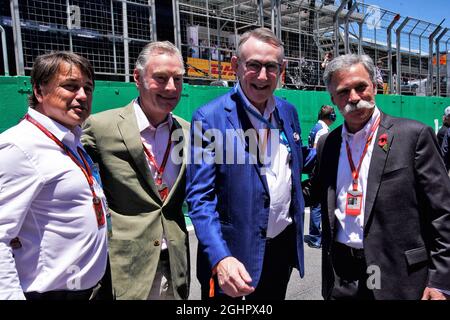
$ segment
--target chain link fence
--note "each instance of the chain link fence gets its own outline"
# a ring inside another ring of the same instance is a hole
[[[325,90],[322,77],[325,64],[324,59],[327,54],[335,56],[347,53],[368,54],[375,62],[382,78],[378,88],[380,93],[420,95],[436,95],[449,96],[450,90],[448,82],[450,75],[450,66],[447,62],[448,46],[450,34],[440,25],[409,17],[403,17],[398,13],[365,3],[348,0],[337,1],[329,0],[249,0],[206,0],[202,1],[178,0],[174,14],[179,18],[179,35],[177,45],[183,50],[188,68],[187,78],[196,83],[218,79],[222,80],[235,81],[234,75],[230,71],[229,58],[235,51],[241,33],[257,26],[272,28],[284,43],[287,66],[283,79],[285,87],[304,90]],[[440,35],[439,46],[435,40]]]

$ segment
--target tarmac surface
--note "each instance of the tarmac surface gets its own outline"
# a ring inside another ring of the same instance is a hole
[[[314,249],[305,244],[305,276],[301,279],[297,269],[293,270],[286,294],[286,300],[323,300],[321,293],[321,249]],[[191,286],[189,300],[200,300],[200,286],[196,276],[197,239],[194,230],[190,230],[190,239],[191,267]],[[309,226],[309,207],[305,211],[305,234],[308,234]]]

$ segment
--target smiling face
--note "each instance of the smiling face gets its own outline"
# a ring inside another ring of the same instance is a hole
[[[93,89],[93,81],[83,74],[77,66],[73,66],[66,62],[62,62],[57,73],[48,83],[33,87],[35,96],[38,102],[35,109],[46,116],[72,130],[77,126],[82,124],[90,114],[91,110]]]
[[[282,52],[281,48],[252,37],[250,37],[242,46],[240,52],[240,57],[233,56],[231,61],[233,69],[239,79],[240,86],[246,96],[253,105],[261,111],[265,109],[267,100],[271,97],[277,85],[280,74],[284,67],[285,63],[282,59]],[[258,73],[247,67],[254,62],[264,65],[271,64],[278,64],[282,66],[275,72],[270,72],[266,67],[262,67]]]
[[[152,125],[156,126],[165,120],[168,114],[174,110],[180,99],[182,90],[183,76],[183,66],[180,60],[176,55],[165,53],[155,53],[151,55],[142,75],[141,75],[137,69],[134,70],[134,77],[140,96],[140,101],[141,107]]]
[[[347,69],[343,69],[335,72],[332,77],[328,88],[333,102],[339,109],[345,120],[347,126],[350,132],[356,132],[362,128],[370,118],[374,110],[376,90],[376,84],[373,83],[368,72],[362,64],[355,64]]]

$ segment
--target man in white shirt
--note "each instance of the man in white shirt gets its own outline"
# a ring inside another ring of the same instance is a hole
[[[182,130],[189,131],[189,123],[171,114],[181,97],[184,69],[183,59],[178,49],[169,41],[150,43],[143,48],[137,59],[134,78],[140,96],[125,107],[106,111],[92,116],[86,121],[82,141],[90,155],[99,165],[110,209],[113,227],[113,233],[109,239],[112,281],[114,292],[117,299],[188,299],[190,279],[188,234],[182,209],[185,193],[185,164],[183,160],[186,153],[184,149],[187,139]]]
[[[97,170],[80,143],[81,130],[80,124],[90,115],[94,85],[94,70],[85,58],[69,52],[57,52],[36,57],[31,74],[32,93],[29,111],[20,123],[0,135],[0,299],[85,300],[94,298],[107,268],[107,208]]]
[[[344,124],[320,139],[317,153],[318,161],[313,179],[313,191],[320,190],[316,196],[321,202],[323,212],[322,227],[322,293],[325,299],[445,299],[450,289],[450,183],[440,156],[436,138],[431,128],[417,121],[393,117],[383,113],[375,104],[376,86],[376,74],[373,62],[369,56],[345,55],[335,58],[325,69],[324,80],[333,102],[337,105],[345,120]]]

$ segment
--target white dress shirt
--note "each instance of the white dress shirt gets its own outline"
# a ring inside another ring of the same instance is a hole
[[[95,286],[102,277],[105,271],[107,255],[106,223],[99,228],[93,206],[93,197],[86,178],[81,170],[59,146],[28,120],[24,120],[17,125],[0,135],[0,299],[24,299],[23,292],[45,292],[55,290],[83,290]],[[31,108],[27,112],[68,147],[75,151],[77,147],[82,148],[79,138],[82,130],[78,127],[73,132]],[[13,249],[9,242],[17,236],[23,247]],[[96,194],[103,199],[104,194]]]
[[[271,155],[271,161],[266,166],[266,177],[269,190],[270,200],[269,216],[268,225],[266,233],[268,238],[274,238],[284,230],[293,221],[289,214],[290,202],[291,204],[292,174],[289,160],[290,156],[287,147],[283,144],[279,142],[277,150],[268,150],[267,154]],[[273,96],[267,101],[263,116],[266,120],[270,120],[274,127],[278,127],[274,116],[271,116],[275,109],[275,100]],[[253,126],[257,131],[261,129],[268,129],[266,125],[246,110],[246,112]],[[255,111],[261,113],[251,103],[246,97],[237,83],[237,91],[241,96],[245,104]],[[271,144],[269,141],[265,146],[270,149]]]
[[[142,142],[147,149],[153,156],[159,167],[163,161],[167,146],[171,128],[172,128],[173,122],[172,114],[168,114],[167,120],[160,124],[155,128],[149,121],[139,104],[138,99],[135,99],[133,105]],[[172,160],[170,154],[173,150],[176,143],[172,142],[167,162],[162,177],[163,183],[171,190],[179,174],[181,166],[180,164],[175,164]],[[146,157],[148,165],[151,171],[153,179],[156,181],[158,173],[153,163]],[[165,238],[163,235],[161,249],[167,249],[167,243]]]
[[[339,159],[336,190],[337,196],[335,214],[338,220],[336,236],[336,241],[354,248],[363,248],[363,233],[364,219],[365,201],[369,168],[376,136],[378,129],[375,131],[374,136],[363,159],[358,179],[358,191],[362,191],[362,201],[361,212],[358,216],[347,215],[345,212],[346,207],[347,191],[353,189],[352,184],[352,175],[346,149],[346,141],[348,141],[351,151],[353,161],[356,169],[357,168],[368,137],[371,129],[376,120],[381,115],[379,110],[376,106],[371,118],[361,130],[353,134],[348,132],[345,125],[342,126],[342,140]]]

